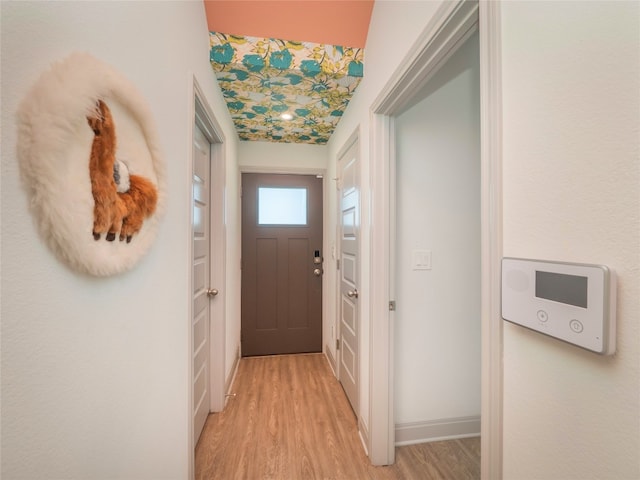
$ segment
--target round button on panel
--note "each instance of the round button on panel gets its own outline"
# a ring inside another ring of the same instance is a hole
[[[546,311],[542,310],[538,310],[537,315],[538,320],[542,322],[547,322],[548,318],[548,314]]]
[[[583,330],[583,324],[579,321],[575,319],[574,319],[570,321],[569,325],[572,331],[576,333],[581,333]]]

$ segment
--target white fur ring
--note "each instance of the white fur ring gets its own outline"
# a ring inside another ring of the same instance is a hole
[[[105,276],[123,272],[133,267],[148,250],[153,242],[165,204],[165,168],[150,111],[137,89],[114,69],[86,53],[76,53],[55,64],[38,79],[19,106],[17,113],[18,135],[17,151],[23,182],[28,191],[31,209],[37,221],[40,233],[57,256],[76,270],[98,276]]]

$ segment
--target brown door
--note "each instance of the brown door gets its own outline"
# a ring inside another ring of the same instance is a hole
[[[243,356],[315,352],[322,352],[322,218],[322,179],[307,175],[246,174],[242,174],[242,307],[241,320],[242,352]]]

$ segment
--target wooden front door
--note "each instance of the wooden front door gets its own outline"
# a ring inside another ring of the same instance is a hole
[[[322,222],[323,218],[322,197],[322,179],[309,175],[246,174],[242,174],[242,305],[241,319],[242,355],[247,356],[314,352],[322,352]]]

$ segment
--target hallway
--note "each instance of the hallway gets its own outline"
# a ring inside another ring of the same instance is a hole
[[[389,467],[375,467],[370,465],[359,439],[354,415],[338,382],[334,376],[323,354],[242,358],[232,391],[237,395],[230,400],[224,412],[209,416],[195,453],[196,479],[250,479],[305,480],[326,478],[350,480],[371,479],[427,479],[468,480],[480,478],[480,438],[473,438],[402,447],[396,450],[396,464]]]

